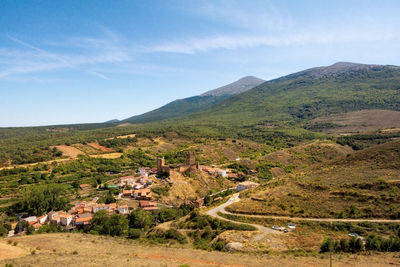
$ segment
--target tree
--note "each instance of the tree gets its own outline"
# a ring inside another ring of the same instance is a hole
[[[341,239],[338,245],[337,244],[337,249],[336,249],[337,251],[348,252],[349,250],[349,243],[347,239]]]
[[[52,210],[68,210],[71,206],[67,198],[63,197],[63,193],[65,192],[66,186],[57,184],[49,184],[47,185],[40,185],[27,188],[22,191],[22,195],[19,201],[11,207],[11,212],[26,212],[29,214],[38,216],[43,214]]]
[[[154,225],[155,223],[155,219],[153,215],[150,212],[141,210],[133,210],[128,216],[129,222],[129,226],[133,228],[138,228],[147,229]]]
[[[7,236],[8,232],[7,228],[2,224],[0,224],[0,237],[4,237]]]
[[[110,217],[107,212],[108,211],[102,210],[95,213],[91,221],[91,227],[87,230],[94,231],[101,234],[107,235],[118,236],[122,236],[128,234],[128,227],[129,221],[125,216],[118,214],[114,214]]]
[[[320,248],[320,252],[322,253],[327,252],[332,252],[335,247],[336,247],[336,243],[333,239],[329,238],[326,238],[322,243]]]
[[[113,236],[122,236],[127,234],[128,230],[129,221],[128,220],[124,215],[118,214],[113,214],[109,219],[109,223],[107,224],[109,228],[109,234]]]
[[[349,248],[352,253],[356,253],[364,249],[364,247],[363,243],[361,239],[353,236],[353,237],[350,238],[349,243]]]

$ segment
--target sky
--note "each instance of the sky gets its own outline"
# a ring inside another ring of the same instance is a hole
[[[113,119],[123,119],[155,109],[173,100],[201,94],[206,91],[225,85],[248,75],[252,75],[268,80],[312,67],[330,65],[339,61],[363,63],[400,65],[400,1],[339,0],[335,1],[254,0],[248,1],[223,0],[197,1],[175,0],[108,0],[30,1],[0,0],[0,127],[29,126],[102,122]]]

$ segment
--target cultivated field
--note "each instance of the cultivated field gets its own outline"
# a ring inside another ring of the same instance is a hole
[[[113,159],[120,158],[122,155],[122,153],[119,153],[117,152],[115,153],[100,154],[96,155],[90,155],[90,157],[96,158]]]
[[[96,149],[100,150],[104,152],[112,152],[114,151],[110,148],[105,147],[97,143],[88,143],[88,145]]]
[[[63,155],[74,159],[78,157],[78,155],[83,155],[84,153],[80,150],[74,147],[66,145],[57,145],[59,146],[54,146],[57,150],[61,151]],[[53,146],[51,147],[52,149],[53,147]]]
[[[303,257],[296,257],[291,254],[248,254],[213,252],[175,247],[159,247],[147,245],[125,239],[81,234],[43,234],[12,238],[12,242],[17,241],[17,246],[10,245],[4,240],[0,241],[1,246],[0,255],[0,264],[4,266],[7,263],[17,266],[122,266],[168,266],[175,267],[185,264],[192,267],[201,266],[249,267],[264,266],[329,266],[329,259],[327,255],[318,255]],[[400,264],[400,260],[395,253],[389,254],[357,255],[333,255],[334,266],[392,266]]]

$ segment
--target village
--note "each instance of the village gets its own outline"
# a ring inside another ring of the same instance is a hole
[[[136,201],[138,209],[154,213],[158,211],[160,205],[164,206],[173,207],[154,200],[151,188],[155,181],[171,185],[172,183],[168,177],[172,171],[183,173],[197,170],[213,177],[219,176],[234,179],[242,174],[236,173],[229,169],[223,169],[219,168],[214,165],[210,166],[200,165],[194,152],[187,152],[186,157],[186,162],[173,167],[166,165],[164,158],[157,158],[157,168],[144,167],[140,167],[131,175],[118,177],[114,184],[108,184],[105,186],[119,191],[118,195],[114,198],[117,200]],[[99,197],[95,197],[87,201],[77,201],[73,203],[73,207],[67,211],[51,211],[40,216],[29,216],[22,219],[24,221],[36,231],[37,231],[44,225],[52,224],[61,226],[65,230],[78,229],[90,224],[94,214],[104,209],[109,215],[116,214],[128,215],[133,209],[126,204],[122,203],[108,203],[110,204],[99,203]],[[222,191],[231,190],[238,192],[258,186],[258,183],[250,181],[238,182],[235,187],[222,190]],[[185,204],[190,204],[197,208],[202,208],[205,204],[205,196]],[[89,184],[81,184],[79,189],[84,189],[90,186]],[[11,230],[7,236],[13,236],[15,231]],[[24,234],[21,230],[18,235]],[[253,174],[257,173],[254,169]]]

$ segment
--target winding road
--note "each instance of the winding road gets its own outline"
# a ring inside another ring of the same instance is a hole
[[[311,218],[295,217],[285,216],[263,215],[254,215],[239,213],[232,213],[225,210],[226,207],[232,203],[240,201],[239,193],[235,193],[228,201],[224,203],[219,206],[208,211],[207,212],[208,215],[224,220],[239,223],[236,221],[227,219],[218,215],[218,211],[219,212],[232,215],[248,217],[258,218],[281,219],[293,221],[306,221],[329,222],[352,222],[356,223],[361,222],[387,223],[400,223],[400,219],[351,219],[329,218]],[[277,233],[281,233],[281,232],[267,228],[263,226],[255,224],[248,224],[252,225],[260,230],[264,228],[270,232]]]
[[[237,224],[238,223],[242,223],[232,220],[228,219],[218,215],[219,212],[225,213],[229,214],[229,213],[225,211],[225,207],[235,202],[240,201],[239,194],[240,193],[235,193],[228,201],[206,212],[209,215],[218,219],[232,222]],[[256,235],[253,237],[253,241],[258,241],[262,239],[268,234],[282,234],[282,232],[265,227],[261,225],[255,224],[245,223],[248,225],[250,225],[256,228],[261,232],[260,234]]]

